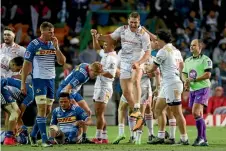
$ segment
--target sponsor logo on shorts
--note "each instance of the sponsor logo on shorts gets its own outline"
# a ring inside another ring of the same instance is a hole
[[[36,93],[40,93],[41,91],[42,90],[38,89],[37,88]]]

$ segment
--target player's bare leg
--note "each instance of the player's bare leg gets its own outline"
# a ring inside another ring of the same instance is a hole
[[[126,114],[128,110],[128,105],[129,107],[128,103],[121,100],[120,99],[120,103],[118,109],[118,132],[119,132],[117,137],[113,142],[113,144],[119,144],[121,140],[124,140],[125,138],[125,134],[124,130],[125,126],[125,120]]]
[[[177,124],[181,135],[180,140],[181,138],[181,142],[183,145],[187,145],[189,144],[188,142],[188,138],[186,128],[186,123],[182,110],[182,106],[181,104],[179,105],[169,106],[170,110],[172,111],[174,116],[176,119]]]
[[[15,139],[14,138],[14,134],[15,136],[14,132],[16,128],[17,122],[20,112],[19,108],[16,103],[17,102],[12,102],[12,103],[4,105],[4,109],[6,110],[9,115],[8,126],[6,130],[7,130],[6,134],[6,138],[4,140],[4,145],[16,145]]]
[[[147,128],[148,128],[149,135],[148,140],[148,142],[152,141],[153,138],[155,138],[154,133],[154,126],[153,128],[154,123],[152,122],[154,122],[153,118],[152,105],[151,107],[152,103],[152,96],[149,96],[149,97],[148,101],[149,100],[146,107],[144,116]]]
[[[169,121],[169,139],[167,139],[165,140],[165,144],[175,144],[175,140],[176,126],[176,120],[173,114],[170,110],[169,107],[166,107],[166,113],[168,117]]]
[[[122,89],[123,95],[126,99],[131,109],[132,108],[134,107],[134,102],[133,89],[133,85],[132,78],[128,79],[120,79],[120,84]]]
[[[91,110],[88,105],[86,101],[84,100],[82,100],[76,103],[76,104],[80,105],[79,106],[85,110],[89,117],[90,115],[91,117],[92,112],[91,114]],[[83,143],[91,144],[94,143],[87,138],[87,134],[88,126],[85,125],[83,128],[82,140],[82,144]]]
[[[138,122],[140,117],[141,120],[143,120],[141,116],[141,114],[139,110],[140,106],[141,92],[141,79],[143,72],[141,68],[137,68],[139,69],[134,69],[132,73],[133,88],[134,100],[134,110],[132,114],[130,116],[138,118]]]
[[[158,97],[155,104],[155,108],[154,113],[155,111],[155,116],[157,117],[158,121],[158,134],[156,138],[149,142],[147,143],[152,144],[162,144],[164,143],[165,133],[165,126],[167,121],[166,118],[164,111],[164,110],[167,106],[166,101],[165,103],[165,98],[162,98]]]
[[[94,105],[96,117],[97,121],[96,122],[97,129],[96,130],[96,137],[92,140],[96,143],[102,143],[102,137],[103,129],[105,124],[104,111],[105,113],[106,104],[101,102],[95,102]]]

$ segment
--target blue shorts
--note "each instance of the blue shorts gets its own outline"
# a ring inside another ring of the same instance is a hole
[[[34,98],[34,94],[33,87],[27,84],[26,86],[27,90],[27,95],[23,97],[25,98],[20,102],[22,103],[26,106],[28,106],[33,102]]]
[[[77,102],[81,102],[79,101],[84,100],[83,98],[79,93],[75,92],[73,93],[71,93],[69,97],[71,98],[69,99],[73,99]],[[56,98],[59,99],[60,94],[62,90],[62,89],[63,88],[59,87],[56,93]]]
[[[53,99],[54,99],[55,82],[55,79],[41,79],[37,78],[32,80],[33,85],[34,93],[35,96],[46,95],[46,98]]]
[[[9,92],[7,87],[3,87],[2,89],[1,87],[1,105],[2,105],[10,103],[16,102],[16,101],[11,95]]]
[[[64,134],[67,139],[68,137],[70,141],[71,140],[73,143],[75,141],[78,133],[78,130],[74,130],[74,131],[64,133]]]

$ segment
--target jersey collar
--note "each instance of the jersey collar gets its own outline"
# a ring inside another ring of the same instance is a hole
[[[89,73],[90,69],[89,70],[89,66],[88,64],[85,68],[87,72],[88,76],[89,77],[90,77]]]
[[[193,56],[191,57],[194,59],[198,59],[202,57],[203,55],[201,52],[197,57]]]
[[[41,37],[37,38],[40,39],[38,40],[47,45],[48,43],[48,41],[43,41],[45,40],[41,39]]]

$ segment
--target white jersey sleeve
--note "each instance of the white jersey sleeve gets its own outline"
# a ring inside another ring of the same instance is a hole
[[[167,55],[165,51],[166,50],[160,49],[157,54],[155,59],[154,62],[160,65],[161,64],[162,64],[164,60],[166,60]]]
[[[22,57],[24,57],[24,55],[26,50],[27,49],[22,46],[20,46],[19,50],[19,54],[18,55]]]
[[[122,29],[125,27],[122,26],[120,27],[119,27],[112,33],[110,35],[112,39],[116,40],[120,38]]]
[[[118,61],[118,66],[116,67],[120,68],[120,62],[121,54],[121,50],[120,50],[117,55]]]

